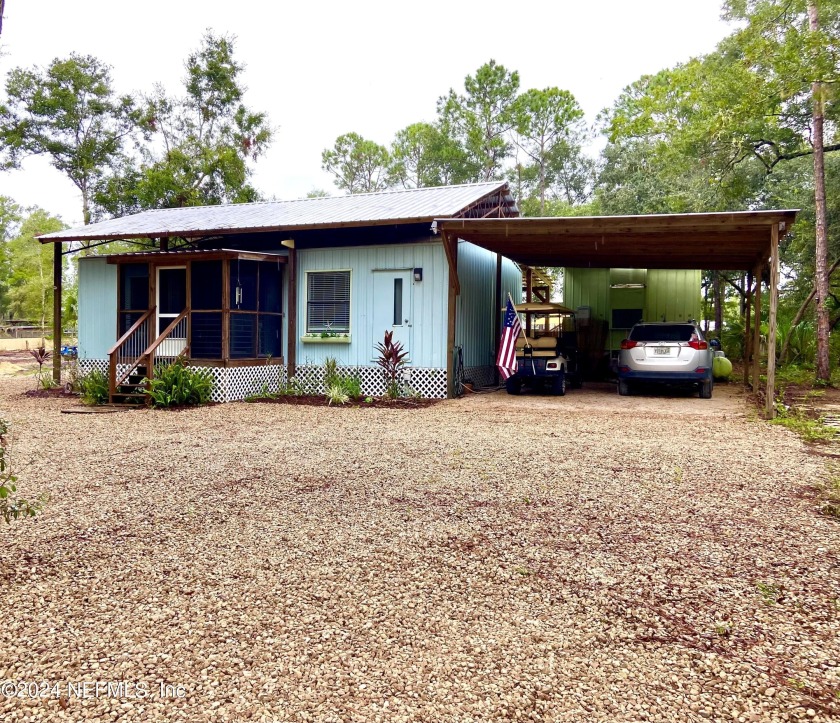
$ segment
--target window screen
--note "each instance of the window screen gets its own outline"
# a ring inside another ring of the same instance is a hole
[[[121,264],[120,269],[120,310],[144,310],[148,309],[149,293],[149,266],[145,264]]]
[[[245,311],[256,311],[258,307],[258,262],[245,260],[230,261],[230,308]]]
[[[193,310],[220,310],[222,306],[222,261],[214,260],[210,261],[193,261],[191,267],[191,306]]]
[[[307,277],[307,332],[320,332],[324,331],[343,332],[350,332],[350,271],[338,271],[336,272],[308,272]]]

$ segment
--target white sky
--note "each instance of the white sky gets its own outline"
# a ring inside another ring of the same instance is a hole
[[[7,0],[3,26],[0,74],[18,66],[44,65],[73,51],[93,55],[111,65],[115,87],[119,93],[147,91],[158,81],[174,92],[180,90],[186,53],[198,46],[205,28],[237,35],[236,56],[245,66],[246,102],[252,109],[266,111],[277,134],[269,152],[257,163],[254,183],[264,195],[281,199],[299,198],[314,188],[340,193],[320,167],[320,152],[343,133],[353,131],[387,146],[396,131],[413,122],[434,119],[437,98],[453,87],[462,91],[464,77],[492,58],[520,74],[521,88],[557,86],[573,92],[590,120],[636,78],[712,50],[729,29],[720,19],[721,0],[547,0],[515,3],[428,0],[414,3],[375,0],[303,2],[195,0]],[[81,224],[80,198],[73,185],[43,159],[32,158],[19,171],[0,173],[0,192],[23,205],[39,205],[73,225]]]

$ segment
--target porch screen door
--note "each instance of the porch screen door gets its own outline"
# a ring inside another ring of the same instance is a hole
[[[158,267],[157,272],[157,331],[159,336],[186,307],[186,267]],[[157,354],[162,357],[174,357],[181,353],[186,347],[187,338],[186,329],[186,318],[163,343],[159,346]]]

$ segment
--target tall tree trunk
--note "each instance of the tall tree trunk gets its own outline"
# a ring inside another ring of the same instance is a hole
[[[786,363],[789,350],[790,339],[792,330],[801,322],[811,302],[814,298],[816,293],[816,287],[814,287],[798,309],[790,325],[790,331],[786,334],[779,357],[779,365]],[[832,264],[827,273],[829,279],[834,272],[840,265],[840,258]]]
[[[817,308],[817,344],[816,377],[818,381],[830,382],[829,336],[830,332],[830,318],[827,304],[829,293],[828,257],[827,244],[824,151],[824,100],[822,82],[816,81],[812,84],[814,171],[816,233],[815,264],[815,292]],[[819,28],[818,9],[816,0],[809,0],[808,5],[809,27],[812,32],[818,32]]]

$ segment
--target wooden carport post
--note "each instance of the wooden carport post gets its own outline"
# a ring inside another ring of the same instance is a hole
[[[746,285],[745,323],[744,358],[744,386],[750,387],[750,377],[752,350],[751,323],[753,290],[752,292],[753,278],[753,270],[747,272]]]
[[[779,223],[775,221],[771,227],[770,256],[771,260],[770,267],[769,292],[769,323],[767,353],[767,377],[765,406],[767,418],[772,419],[775,415],[775,378],[776,356],[777,328],[778,291],[779,281]]]
[[[53,244],[53,280],[54,284],[53,307],[53,380],[56,385],[60,384],[61,378],[61,360],[62,332],[62,265],[63,261],[62,248],[63,244],[59,241]]]
[[[289,247],[288,262],[288,294],[287,345],[287,380],[296,375],[297,317],[297,266],[296,249],[293,244]]]
[[[455,363],[454,354],[456,334],[456,326],[457,298],[460,293],[460,285],[457,271],[458,253],[458,239],[442,231],[442,241],[448,264],[449,275],[448,294],[447,352],[447,398],[454,398],[455,382],[454,376],[455,372]]]
[[[495,350],[494,359],[494,382],[497,386],[500,382],[498,366],[495,366],[495,362],[498,357],[498,347],[501,335],[501,320],[502,316],[501,307],[502,298],[501,294],[502,278],[502,254],[496,253],[496,269],[494,299],[494,327],[493,325]]]
[[[764,262],[762,261],[756,265],[755,274],[754,310],[753,321],[753,333],[752,352],[753,356],[752,365],[752,389],[754,393],[758,393],[760,381],[760,366],[761,348],[760,343],[761,323],[761,286]]]

